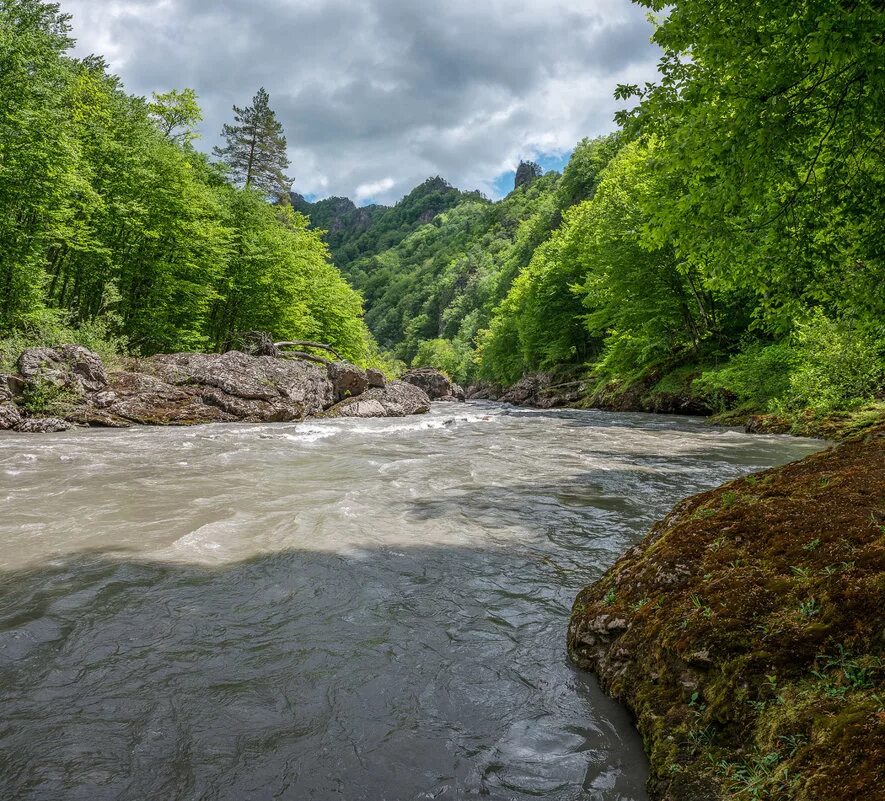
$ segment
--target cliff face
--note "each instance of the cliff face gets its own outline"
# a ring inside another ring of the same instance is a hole
[[[885,425],[863,436],[792,464],[742,479],[682,502],[596,584],[585,589],[575,601],[568,637],[569,653],[578,666],[596,672],[604,688],[632,708],[652,762],[652,797],[680,801],[734,798],[816,801],[857,801],[875,798],[885,782],[885,697],[883,651],[885,580]]]
[[[355,260],[375,254],[396,244],[418,228],[432,221],[435,217],[456,205],[464,198],[465,194],[451,186],[440,177],[428,178],[394,206],[372,205],[358,207],[348,198],[332,197],[311,203],[298,193],[291,193],[290,198],[293,208],[309,217],[312,227],[327,231],[327,241],[335,263],[347,276],[352,277],[352,264]]]

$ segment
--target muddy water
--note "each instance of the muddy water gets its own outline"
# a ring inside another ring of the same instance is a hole
[[[741,474],[799,457],[819,447],[819,443],[709,429],[698,420],[585,412],[536,412],[472,404],[438,407],[424,418],[275,425],[72,432],[43,438],[0,434],[0,799],[109,799],[319,799],[585,799],[642,801],[647,770],[640,742],[626,715],[566,661],[564,642],[570,601],[677,500]]]

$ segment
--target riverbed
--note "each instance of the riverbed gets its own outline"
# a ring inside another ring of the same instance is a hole
[[[476,402],[435,405],[430,415],[400,419],[314,421],[298,424],[80,430],[44,437],[0,436],[0,798],[56,801],[130,799],[241,801],[285,799],[392,801],[471,798],[644,801],[647,767],[638,735],[626,713],[566,661],[565,634],[572,599],[682,497],[821,448],[820,442],[710,428],[701,419],[597,412],[524,410]]]

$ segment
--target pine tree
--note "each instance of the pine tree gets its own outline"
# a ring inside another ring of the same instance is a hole
[[[262,86],[253,99],[252,105],[245,108],[233,107],[235,124],[223,126],[222,134],[227,143],[225,147],[214,147],[214,155],[228,166],[235,181],[242,182],[246,188],[254,188],[276,197],[287,197],[292,180],[284,175],[290,164],[286,151],[286,140],[281,123],[276,118],[275,112],[269,107],[269,95]]]

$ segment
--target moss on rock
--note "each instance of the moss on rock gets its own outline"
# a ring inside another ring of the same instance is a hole
[[[727,798],[826,801],[872,799],[885,783],[885,666],[883,655],[885,579],[885,426],[880,425],[838,446],[789,465],[753,475],[683,501],[598,582],[582,591],[575,602],[568,637],[569,654],[578,665],[597,673],[603,686],[632,709],[651,758],[653,797],[670,801],[716,801]]]

